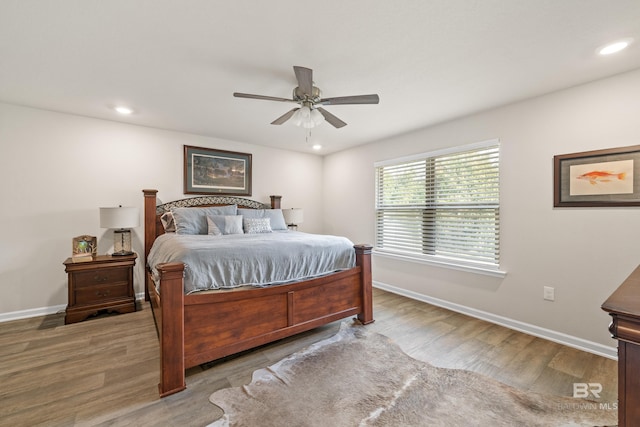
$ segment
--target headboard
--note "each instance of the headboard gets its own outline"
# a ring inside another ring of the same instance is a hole
[[[216,195],[192,197],[169,202],[158,205],[156,195],[159,190],[151,189],[144,189],[144,225],[145,263],[152,245],[156,238],[165,233],[160,219],[163,214],[174,208],[181,207],[201,207],[231,205],[236,205],[240,208],[257,209],[279,209],[281,206],[281,200],[282,196],[274,195],[270,196],[271,200],[271,204],[266,204],[256,201],[240,197]]]

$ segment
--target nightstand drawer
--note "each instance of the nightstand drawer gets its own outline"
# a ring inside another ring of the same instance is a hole
[[[100,285],[111,284],[119,282],[127,282],[129,279],[129,268],[123,267],[125,268],[109,268],[91,271],[78,272],[74,273],[74,282],[76,288],[99,286]]]
[[[97,304],[102,302],[125,297],[129,297],[129,287],[127,282],[117,283],[119,284],[86,287],[80,288],[75,290],[75,300],[77,305],[88,304]]]

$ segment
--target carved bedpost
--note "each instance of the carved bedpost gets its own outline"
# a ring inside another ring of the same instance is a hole
[[[367,244],[359,244],[354,246],[356,254],[356,265],[360,266],[362,271],[361,279],[362,281],[362,312],[357,315],[358,320],[363,324],[368,324],[374,322],[373,315],[373,304],[371,266],[371,258],[372,246]]]
[[[184,345],[184,293],[183,289],[184,263],[168,263],[157,266],[160,274],[161,291],[162,295],[161,302],[161,321],[159,325],[160,347],[160,379],[159,388],[160,396],[164,397],[186,389],[185,376]]]
[[[149,253],[156,236],[156,195],[159,190],[149,189],[143,189],[144,197],[144,225],[145,229],[144,254],[143,265],[145,268],[145,300],[149,301],[150,298],[148,289],[150,280],[146,271],[146,264]]]
[[[272,195],[270,196],[271,202],[271,208],[274,209],[280,209],[281,207],[281,202],[282,196],[278,195]]]

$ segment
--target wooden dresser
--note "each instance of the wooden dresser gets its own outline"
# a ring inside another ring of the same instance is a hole
[[[132,312],[136,310],[133,282],[133,269],[137,255],[133,254],[129,256],[111,256],[107,255],[94,257],[91,261],[81,262],[74,262],[72,258],[68,258],[64,263],[68,278],[68,305],[66,311],[65,324],[73,323],[81,321],[104,310],[110,312],[114,311],[120,313]]]
[[[602,309],[609,313],[613,319],[609,329],[613,337],[618,340],[618,415],[620,427],[630,426],[640,426],[640,265],[634,271],[602,305]]]

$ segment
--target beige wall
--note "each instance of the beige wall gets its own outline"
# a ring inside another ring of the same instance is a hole
[[[346,235],[359,242],[374,242],[374,162],[397,157],[497,138],[501,141],[501,269],[507,271],[507,276],[502,279],[374,256],[373,280],[380,284],[393,286],[418,296],[433,298],[518,325],[562,339],[564,335],[608,347],[616,346],[607,331],[609,317],[598,307],[640,262],[640,208],[553,208],[553,155],[640,144],[640,70],[604,80],[467,117],[328,156],[324,163],[325,232]],[[543,301],[544,285],[555,287],[556,302]]]
[[[501,267],[508,275],[502,279],[374,256],[374,281],[381,286],[393,286],[414,296],[437,300],[545,335],[609,347],[615,346],[606,329],[610,318],[598,307],[640,261],[640,208],[611,208],[553,209],[552,202],[552,157],[558,154],[640,144],[640,70],[330,155],[321,157],[229,141],[9,105],[0,103],[0,220],[4,227],[0,244],[0,320],[21,315],[32,315],[66,305],[66,276],[61,262],[70,254],[71,238],[84,233],[98,236],[100,254],[111,250],[112,233],[99,228],[98,207],[118,204],[142,207],[141,188],[158,188],[161,201],[182,198],[182,144],[253,153],[253,198],[267,202],[270,194],[282,194],[284,207],[305,207],[304,231],[345,235],[357,242],[374,242],[374,161],[497,138],[501,140]],[[544,285],[556,287],[556,302],[543,301],[542,290]],[[134,230],[134,250],[142,252],[142,226]],[[136,266],[136,292],[142,292],[142,262]]]
[[[283,195],[283,207],[305,207],[305,220],[300,231],[321,232],[322,157],[211,138],[9,105],[0,103],[0,223],[4,225],[0,242],[0,319],[46,312],[52,307],[67,306],[67,283],[62,262],[71,254],[71,237],[86,234],[98,236],[99,253],[112,252],[113,232],[99,228],[99,206],[139,206],[142,216],[143,188],[159,189],[158,198],[165,201],[183,198],[183,144],[253,153],[253,199],[268,203],[270,194]],[[143,252],[143,225],[134,230],[133,247],[139,254]],[[142,292],[143,263],[140,259],[136,267],[135,292]]]

